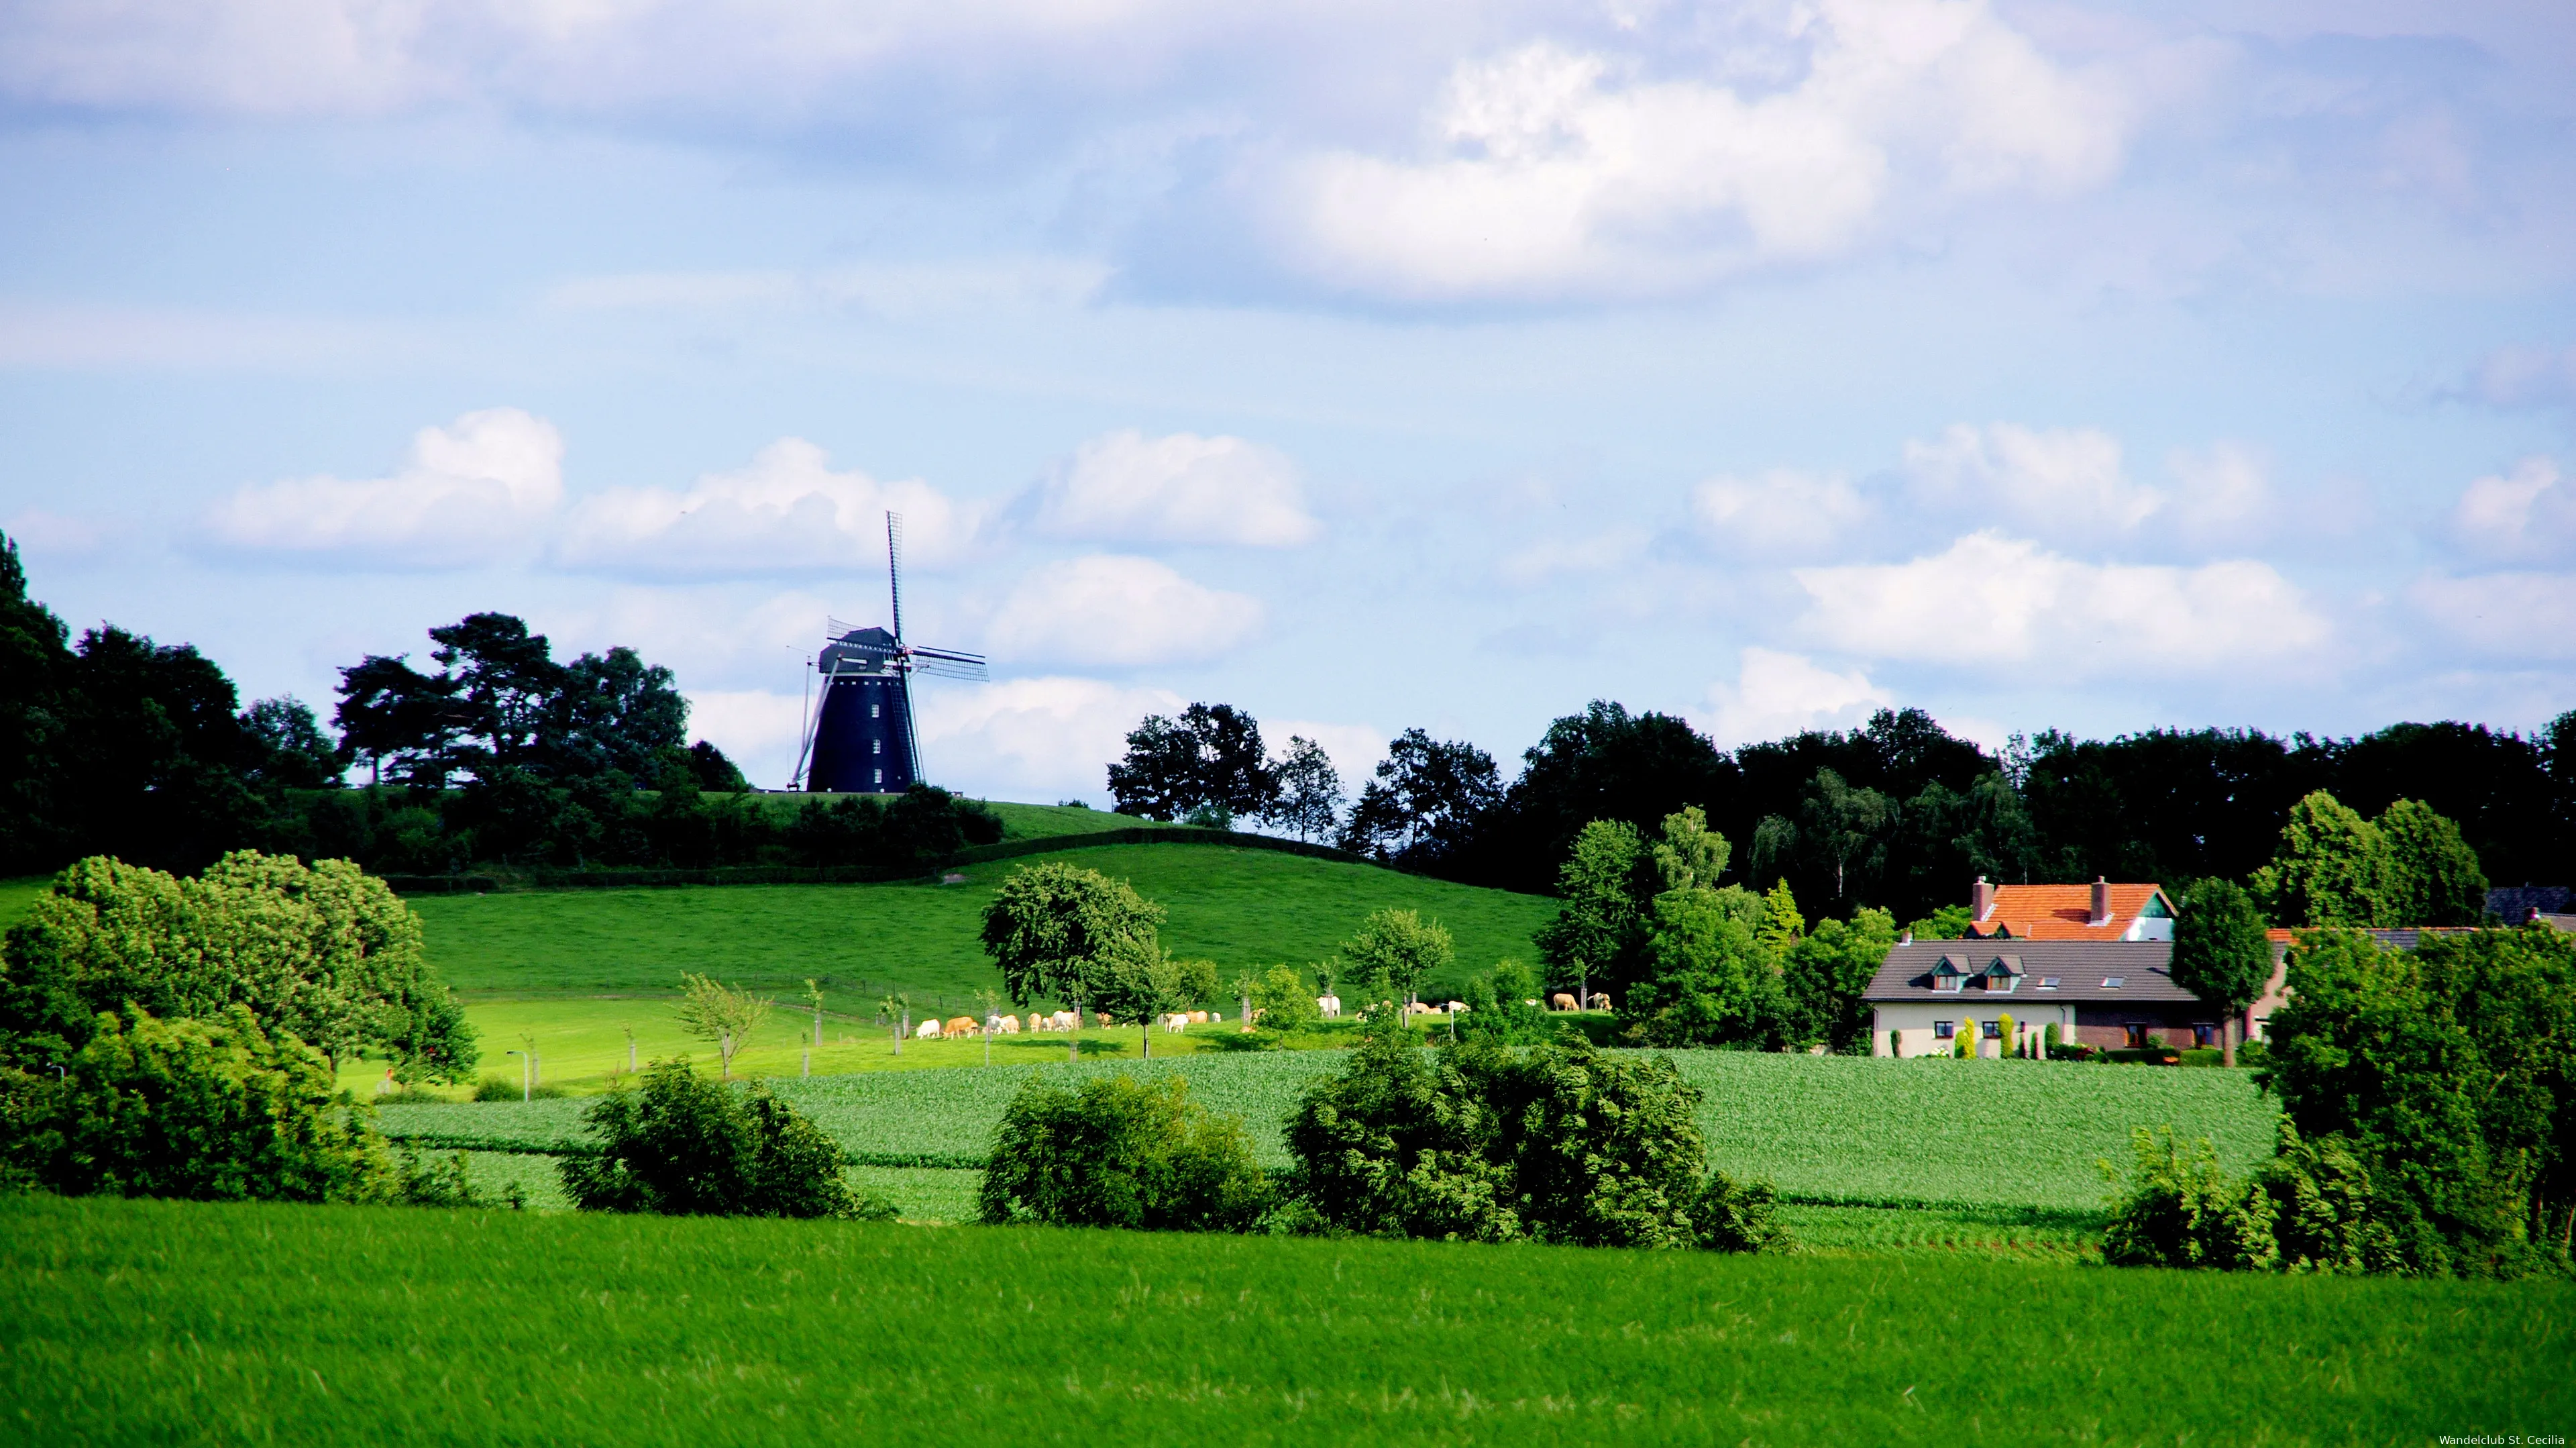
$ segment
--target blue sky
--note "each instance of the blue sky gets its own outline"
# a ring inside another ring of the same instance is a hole
[[[882,617],[882,509],[907,515],[907,632],[994,657],[993,685],[924,684],[921,729],[932,775],[994,797],[1104,799],[1102,766],[1144,712],[1220,698],[1327,744],[1353,779],[1408,725],[1516,756],[1551,718],[1598,696],[1686,714],[1728,744],[1918,704],[1967,735],[2229,724],[2341,733],[2434,716],[2529,728],[2576,704],[2576,28],[2562,5],[1759,3],[833,5],[283,0],[107,7],[36,0],[0,12],[0,515],[57,611],[203,646],[252,694],[328,704],[336,668],[479,608],[520,612],[567,652],[624,642],[677,669],[698,726],[774,786],[792,767],[803,669],[825,621]]]

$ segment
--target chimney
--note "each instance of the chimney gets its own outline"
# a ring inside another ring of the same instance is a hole
[[[2088,925],[2099,927],[2108,923],[2111,917],[2110,892],[2106,877],[2097,877],[2091,888],[2091,904]]]
[[[1978,876],[1972,890],[1972,920],[1977,923],[1984,923],[1991,914],[1994,903],[1994,889],[1983,876]]]

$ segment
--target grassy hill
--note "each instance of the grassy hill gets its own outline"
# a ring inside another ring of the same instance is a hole
[[[1844,1260],[1346,1240],[49,1198],[0,1198],[0,1411],[28,1443],[287,1442],[295,1445],[608,1442],[633,1448],[816,1442],[1405,1444],[2434,1443],[2443,1434],[2555,1433],[2576,1417],[2576,1288],[2562,1282],[2498,1283],[2122,1271],[1935,1258]]]
[[[975,988],[999,983],[977,943],[979,912],[1018,861],[965,866],[961,883],[736,886],[509,893],[418,897],[433,964],[460,991],[517,993],[668,988],[685,969],[779,990],[825,976],[854,996],[896,989],[963,1002]],[[1482,968],[1505,956],[1532,957],[1531,933],[1553,915],[1553,901],[1422,878],[1374,867],[1258,850],[1192,845],[1131,845],[1072,850],[1045,856],[1128,880],[1169,912],[1162,938],[1177,955],[1214,959],[1222,969],[1325,958],[1374,908],[1414,908],[1443,921],[1456,937],[1461,967]]]

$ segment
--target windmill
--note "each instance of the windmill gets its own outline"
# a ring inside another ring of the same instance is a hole
[[[849,628],[836,619],[828,621],[827,641],[811,667],[821,680],[820,699],[809,712],[796,777],[790,784],[813,792],[902,793],[918,780],[919,757],[908,682],[913,673],[982,683],[989,676],[982,656],[906,644],[902,634],[900,603],[900,515],[888,512],[887,523],[892,628]]]

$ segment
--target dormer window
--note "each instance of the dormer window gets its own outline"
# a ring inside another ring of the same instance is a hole
[[[1957,975],[1945,973],[1936,973],[1931,979],[1931,988],[1936,991],[1956,992],[1963,988],[1964,978]]]
[[[2002,993],[2010,993],[2017,987],[2019,978],[1998,968],[1989,972],[1985,979],[1985,987],[1989,992]]]

